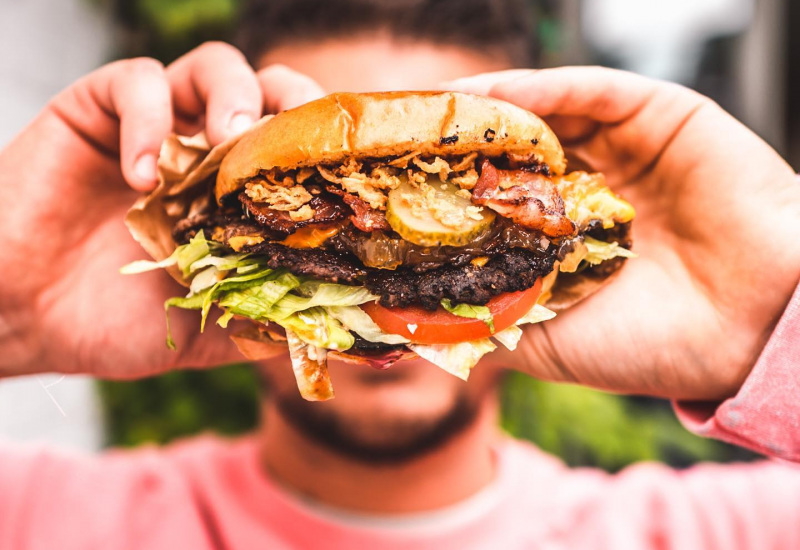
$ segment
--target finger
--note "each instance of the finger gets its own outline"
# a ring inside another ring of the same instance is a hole
[[[163,67],[157,60],[141,58],[116,62],[92,74],[78,85],[86,85],[89,95],[115,126],[119,120],[119,138],[120,164],[124,178],[133,188],[141,191],[150,190],[155,186],[157,177],[156,166],[161,144],[171,130],[173,124],[170,93]],[[96,119],[88,128],[89,136],[95,131],[107,133],[103,128],[109,124]],[[106,134],[103,139],[110,139]]]
[[[317,82],[308,76],[283,65],[275,64],[259,71],[257,75],[264,95],[266,112],[275,113],[296,107],[324,96],[325,92]]]
[[[514,80],[530,74],[535,71],[531,69],[510,69],[508,70],[491,72],[440,83],[436,88],[449,91],[455,91],[479,95],[490,95],[491,88],[500,83]]]
[[[599,122],[617,123],[629,118],[644,107],[659,92],[667,87],[674,91],[683,90],[688,94],[692,92],[678,86],[656,81],[633,73],[599,67],[563,67],[531,71],[512,78],[506,73],[489,73],[455,82],[464,90],[480,89],[484,93],[516,104],[542,116],[555,115],[577,117],[587,117]]]
[[[232,46],[221,42],[209,42],[195,49],[177,60],[167,68],[167,75],[172,89],[176,111],[184,118],[205,118],[206,133],[211,144],[215,145],[248,129],[262,114],[262,94],[254,72],[241,52]]]

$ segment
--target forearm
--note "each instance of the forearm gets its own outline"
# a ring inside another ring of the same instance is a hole
[[[792,298],[748,377],[737,394],[733,397],[720,403],[676,403],[676,409],[680,418],[689,429],[701,435],[713,437],[758,451],[767,455],[800,462],[800,359],[800,285],[798,285]]]

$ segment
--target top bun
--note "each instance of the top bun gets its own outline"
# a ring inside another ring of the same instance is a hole
[[[563,151],[555,135],[543,120],[528,111],[497,99],[452,92],[384,92],[380,93],[336,93],[279,114],[242,138],[223,160],[216,183],[217,200],[238,190],[261,171],[276,168],[286,170],[321,164],[337,164],[348,158],[394,157],[416,152],[426,156],[460,155],[475,151],[490,157],[509,153],[534,157],[539,162],[546,163],[553,174],[563,174],[566,164]]]

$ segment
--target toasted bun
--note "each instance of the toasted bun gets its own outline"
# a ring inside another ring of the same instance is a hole
[[[261,171],[275,168],[286,169],[342,162],[345,158],[389,157],[418,152],[424,155],[459,155],[476,151],[490,157],[508,153],[519,155],[533,155],[537,161],[546,163],[554,174],[563,174],[566,164],[563,151],[555,135],[543,120],[528,111],[497,99],[451,92],[386,92],[361,94],[337,93],[279,114],[259,128],[243,137],[223,160],[216,183],[216,200],[236,191]]]

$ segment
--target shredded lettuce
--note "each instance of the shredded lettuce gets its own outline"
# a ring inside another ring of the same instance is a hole
[[[288,295],[271,310],[271,316],[276,320],[289,316],[297,312],[316,307],[349,306],[355,306],[378,299],[364,287],[348,286],[329,283],[321,283],[317,281],[306,281],[296,289],[304,296]]]
[[[120,273],[124,275],[138,274],[146,272],[169,267],[177,263],[177,258],[174,252],[172,255],[158,262],[147,260],[138,260],[125,265],[120,269]]]
[[[299,285],[297,277],[287,272],[270,274],[263,280],[258,280],[259,285],[249,286],[241,289],[228,291],[220,295],[218,299],[218,305],[229,312],[256,320],[268,318],[273,306],[285,297],[288,293]]]
[[[194,263],[203,258],[211,254],[212,246],[217,248],[218,244],[206,240],[202,230],[191,239],[189,243],[180,247],[176,250],[177,256],[177,264],[184,277],[188,277],[192,272],[191,267]]]
[[[198,294],[224,279],[227,274],[227,271],[221,271],[214,266],[210,266],[196,274],[193,278],[190,285],[190,295],[194,295]]]
[[[585,235],[585,244],[588,249],[588,254],[582,259],[590,265],[596,265],[604,261],[612,259],[616,257],[635,258],[636,254],[614,242],[605,242],[594,239]]]
[[[170,308],[175,307],[183,309],[192,309],[197,310],[202,309],[203,299],[203,295],[194,295],[196,296],[182,297],[174,297],[167,300],[164,305],[166,314],[167,336],[166,344],[169,349],[175,350],[176,346],[172,337],[169,314]]]
[[[193,271],[205,266],[200,264],[197,268],[192,269],[195,263],[209,256],[213,250],[219,247],[219,244],[205,239],[202,231],[200,231],[187,244],[179,246],[170,256],[158,262],[143,260],[135,261],[122,267],[119,273],[126,274],[137,274],[149,271],[170,267],[176,265],[180,268],[183,275],[187,278]]]
[[[395,345],[409,343],[408,339],[400,335],[384,333],[380,328],[367,313],[357,306],[329,306],[324,308],[330,315],[340,321],[346,329],[354,332],[364,339],[371,342],[376,342]]]
[[[517,325],[513,325],[505,329],[494,334],[493,337],[496,340],[509,350],[511,351],[515,350],[522,336],[523,332]]]
[[[275,321],[286,329],[294,332],[302,340],[313,347],[343,351],[353,346],[355,342],[353,335],[343,327],[341,323],[326,313],[322,307],[314,307]]]
[[[482,356],[497,348],[488,338],[454,344],[440,344],[434,345],[408,344],[406,346],[422,358],[441,368],[447,372],[461,379],[466,381],[472,368],[478,363]]]
[[[244,254],[239,254],[223,256],[217,256],[211,254],[202,257],[191,264],[189,269],[192,273],[206,267],[212,266],[221,271],[227,271],[237,269],[257,268],[258,264],[256,260],[252,259],[247,260],[248,255]]]
[[[227,328],[229,321],[233,318],[234,314],[231,310],[226,310],[217,320],[217,325],[223,328]]]
[[[204,329],[205,325],[211,307],[215,300],[219,299],[223,293],[228,293],[232,291],[240,291],[253,286],[260,286],[265,280],[269,276],[274,272],[270,269],[263,269],[255,272],[225,279],[215,284],[203,292],[203,301],[201,321],[201,333]]]
[[[453,305],[449,299],[443,298],[441,302],[442,307],[449,312],[454,315],[461,317],[481,320],[487,325],[492,333],[494,333],[494,326],[493,317],[488,307],[468,304],[457,304]]]
[[[549,320],[556,317],[556,313],[542,305],[537,304],[515,323],[516,325],[537,323]]]
[[[554,318],[556,313],[541,305],[537,304],[513,325],[493,335],[493,337],[511,351],[515,350],[523,334],[523,332],[519,325],[542,322]]]

